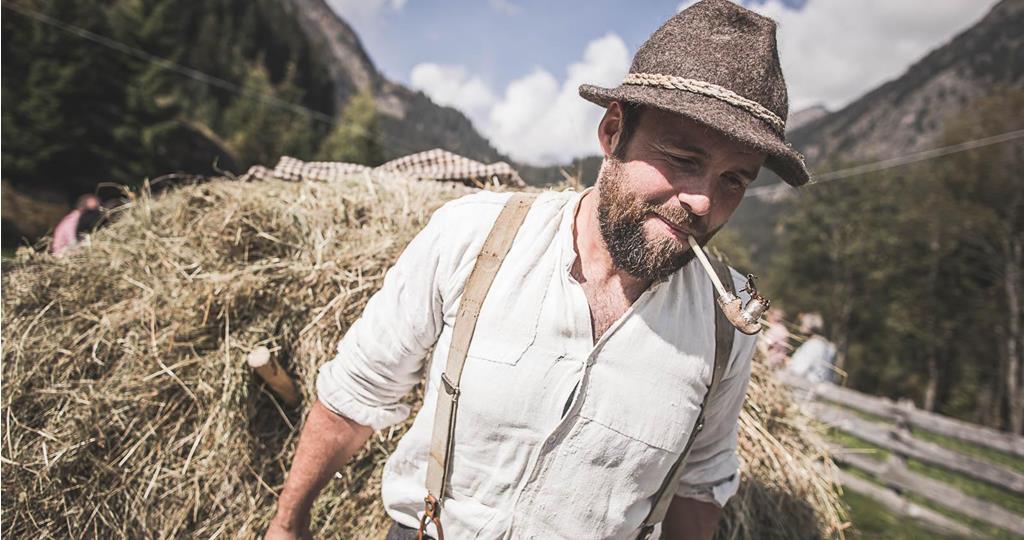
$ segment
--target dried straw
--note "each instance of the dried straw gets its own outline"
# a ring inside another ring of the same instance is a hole
[[[89,245],[59,260],[40,251],[22,250],[3,274],[3,353],[2,514],[5,532],[19,538],[257,538],[270,517],[292,455],[303,413],[286,409],[253,375],[244,362],[249,351],[263,345],[299,380],[309,404],[316,371],[381,282],[384,271],[437,207],[469,189],[440,183],[361,177],[337,183],[246,182],[224,179],[171,191],[155,199],[144,190],[134,196],[112,225],[93,234]],[[745,463],[743,489],[730,505],[720,538],[811,538],[835,536],[842,522],[830,462],[817,435],[790,405],[787,396],[758,368],[741,424],[741,453]],[[376,435],[316,503],[313,527],[327,537],[379,538],[388,523],[379,500],[380,467],[407,424]]]

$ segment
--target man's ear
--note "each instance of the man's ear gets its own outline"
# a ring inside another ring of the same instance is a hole
[[[623,111],[620,103],[616,101],[612,101],[608,106],[598,126],[598,136],[602,151],[605,157],[610,156],[617,146],[623,125]]]

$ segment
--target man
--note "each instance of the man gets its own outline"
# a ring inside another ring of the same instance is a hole
[[[534,202],[483,303],[462,375],[447,494],[441,502],[444,535],[449,538],[636,538],[660,488],[695,429],[697,434],[663,526],[662,538],[711,538],[725,501],[738,489],[737,420],[749,375],[754,338],[736,333],[728,365],[707,405],[703,431],[694,426],[715,365],[715,317],[710,279],[692,259],[687,236],[706,243],[733,213],[763,164],[795,186],[809,179],[801,159],[783,140],[787,97],[775,47],[774,22],[724,0],[705,0],[674,16],[640,48],[625,82],[614,90],[582,85],[581,96],[607,108],[597,133],[605,158],[596,186],[582,193],[544,193]],[[388,538],[413,538],[423,512],[427,458],[439,389],[461,295],[483,243],[509,195],[483,192],[446,204],[407,248],[318,377],[319,400],[309,414],[267,538],[309,538],[310,505],[326,482],[361,447],[373,431],[401,422],[410,412],[399,400],[421,379],[426,351],[434,347],[422,409],[384,468],[381,492],[389,515],[396,521]],[[430,522],[426,536],[437,538],[439,530]]]

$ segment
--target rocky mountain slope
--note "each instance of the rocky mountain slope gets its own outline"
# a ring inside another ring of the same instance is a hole
[[[788,136],[796,148],[806,155],[810,169],[817,173],[855,164],[887,159],[938,146],[947,121],[975,100],[989,96],[1000,86],[1021,88],[1024,81],[1024,0],[1003,0],[977,23],[915,63],[902,75],[869,92],[840,110],[822,115],[820,111],[801,111],[793,115],[798,123],[791,124]],[[773,250],[778,234],[776,227],[784,201],[747,197],[733,218],[732,223],[750,248],[752,257],[759,264],[765,262]],[[779,182],[778,178],[765,170],[756,184],[764,186]]]
[[[436,105],[423,94],[387,80],[377,71],[353,29],[322,0],[281,0],[285,7],[297,20],[333,79],[339,108],[351,95],[363,90],[370,90],[374,95],[380,113],[384,139],[382,143],[387,159],[437,147],[441,147],[477,160],[488,161],[503,159],[499,154],[462,113],[452,108]]]
[[[787,129],[793,131],[809,123],[817,120],[831,113],[824,105],[815,105],[797,111],[790,114],[787,119]]]
[[[859,162],[888,158],[932,147],[946,120],[973,100],[989,95],[994,86],[1021,87],[1024,81],[1024,0],[1004,0],[995,6],[983,19],[948,43],[936,49],[914,64],[900,77],[884,84],[840,110],[799,126],[789,134],[793,144],[804,153],[813,168],[819,168],[828,162]]]

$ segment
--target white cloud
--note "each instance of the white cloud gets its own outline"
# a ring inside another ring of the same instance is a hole
[[[631,60],[629,51],[620,36],[610,33],[586,45],[582,59],[568,66],[565,80],[561,81],[544,69],[537,68],[532,72],[509,83],[499,98],[480,78],[469,76],[461,66],[446,66],[430,63],[420,64],[413,68],[410,78],[413,87],[422,91],[438,104],[452,106],[464,112],[500,151],[519,161],[540,164],[564,163],[575,157],[600,153],[595,130],[604,110],[578,97],[578,85],[585,83],[607,86],[618,86],[627,71]]]
[[[375,18],[385,10],[398,11],[402,10],[406,4],[408,0],[327,0],[327,3],[331,9],[351,23],[364,23]]]
[[[996,0],[975,1],[959,0],[809,0],[801,11],[788,8],[779,0],[767,0],[764,4],[750,8],[777,20],[780,55],[789,90],[791,112],[822,102],[833,110],[844,105],[885,82],[899,76],[913,63],[943,44],[981,18]]]
[[[488,0],[489,6],[495,11],[504,15],[517,15],[522,13],[522,6],[515,4],[509,0]]]
[[[697,0],[684,0],[677,5],[676,12],[678,13],[689,7],[697,2]]]
[[[484,128],[491,109],[496,101],[494,94],[481,78],[468,76],[464,68],[457,66],[447,66],[430,63],[422,63],[413,68],[410,77],[412,87],[422,91],[438,104],[457,108],[467,115],[480,130]]]
[[[568,66],[565,80],[559,83],[553,75],[541,69],[510,83],[503,96],[491,111],[487,133],[497,148],[515,159],[535,163],[549,164],[568,161],[572,157],[600,153],[596,137],[596,127],[603,110],[579,97],[578,86],[585,83],[607,86],[617,86],[627,72],[631,60],[628,48],[618,35],[610,33],[587,44],[582,60]]]

